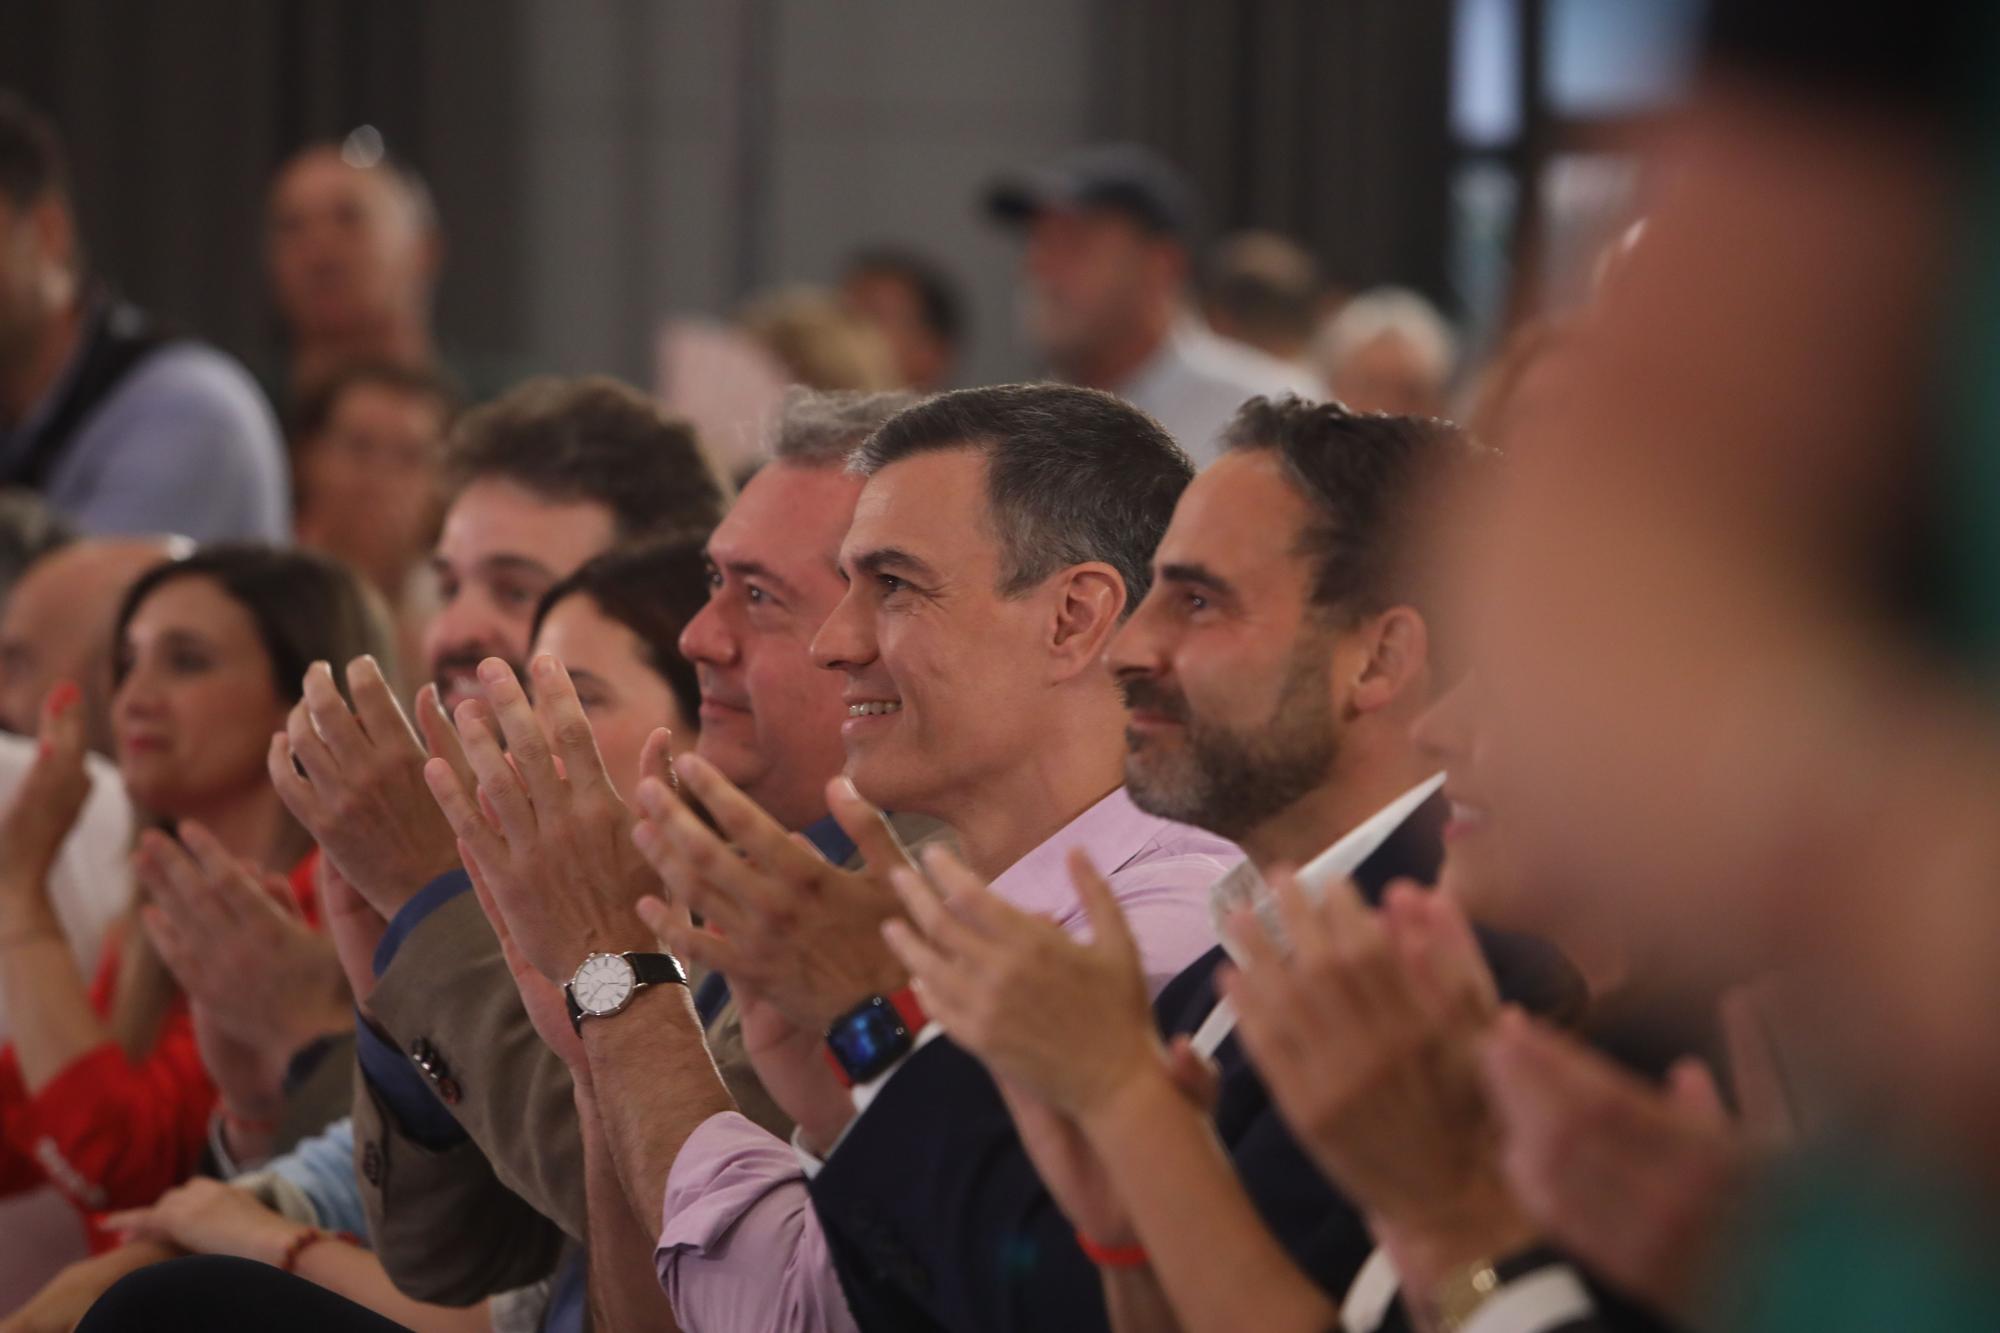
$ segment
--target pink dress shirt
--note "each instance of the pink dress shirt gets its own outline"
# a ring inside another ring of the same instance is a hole
[[[711,1116],[688,1138],[668,1177],[655,1260],[661,1282],[686,1333],[744,1333],[747,1329],[852,1333],[855,1329],[809,1197],[803,1167],[794,1149],[735,1112]],[[1215,945],[1208,889],[1242,857],[1235,845],[1204,831],[1140,812],[1121,786],[993,880],[992,891],[1020,908],[1045,915],[1076,935],[1089,935],[1088,919],[1064,865],[1070,848],[1082,847],[1111,884],[1140,952],[1152,994]]]

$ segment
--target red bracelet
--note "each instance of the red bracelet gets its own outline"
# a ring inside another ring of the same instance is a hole
[[[1145,1249],[1141,1245],[1119,1246],[1106,1246],[1094,1240],[1079,1229],[1076,1233],[1077,1241],[1084,1254],[1097,1266],[1107,1268],[1136,1268],[1148,1266],[1150,1260]]]
[[[288,1274],[295,1273],[297,1264],[302,1255],[315,1244],[325,1240],[336,1240],[353,1245],[361,1245],[360,1238],[348,1232],[333,1232],[314,1227],[302,1230],[287,1246],[279,1265],[281,1271]]]

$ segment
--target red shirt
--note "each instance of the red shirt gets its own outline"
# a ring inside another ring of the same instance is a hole
[[[152,1049],[136,1063],[111,1039],[78,1057],[35,1094],[28,1093],[11,1043],[0,1049],[0,1196],[52,1183],[88,1215],[151,1204],[168,1189],[192,1176],[203,1152],[216,1093],[199,1055],[186,998],[177,995]],[[121,962],[120,937],[115,932],[105,945],[89,996],[100,1020],[112,1011]],[[308,921],[317,926],[317,849],[301,860],[288,877],[294,897]],[[104,1248],[108,1239],[91,1227],[94,1248]]]

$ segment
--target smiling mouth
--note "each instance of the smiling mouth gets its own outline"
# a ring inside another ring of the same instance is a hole
[[[849,704],[848,717],[854,718],[892,714],[900,711],[903,704],[899,701],[870,701]]]

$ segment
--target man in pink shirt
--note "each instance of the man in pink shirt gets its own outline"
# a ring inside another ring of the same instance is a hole
[[[1156,986],[1214,945],[1206,889],[1240,857],[1224,839],[1139,812],[1122,791],[1125,709],[1101,653],[1147,586],[1149,556],[1193,470],[1152,420],[1104,393],[1044,384],[965,391],[934,398],[891,419],[856,458],[866,480],[840,559],[849,590],[813,641],[814,659],[846,677],[848,776],[829,789],[830,806],[869,864],[844,872],[803,850],[702,760],[683,760],[679,777],[721,826],[734,850],[698,822],[659,781],[643,786],[640,844],[681,909],[693,907],[714,931],[659,921],[677,952],[723,971],[744,1008],[744,1039],[767,1089],[799,1122],[803,1147],[824,1153],[856,1110],[847,1086],[877,1084],[925,1035],[878,925],[896,903],[885,877],[901,853],[868,804],[942,820],[962,853],[1013,901],[1079,930],[1083,916],[1062,861],[1077,846],[1108,872]],[[599,1113],[588,1148],[609,1158],[634,1213],[663,1217],[657,1262],[684,1329],[853,1328],[793,1150],[739,1115],[708,1062],[692,1006],[659,958],[633,911],[632,867],[589,836],[599,796],[588,753],[566,743],[574,696],[558,673],[537,662],[533,710],[504,670],[487,687],[520,777],[477,728],[464,728],[480,785],[504,827],[492,830],[443,764],[430,772],[523,959],[548,983],[569,982],[578,1042],[559,1042]],[[536,779],[552,750],[562,758],[567,784]],[[604,1309],[618,1308],[618,1292],[598,1289]],[[545,983],[524,974],[524,994]]]

